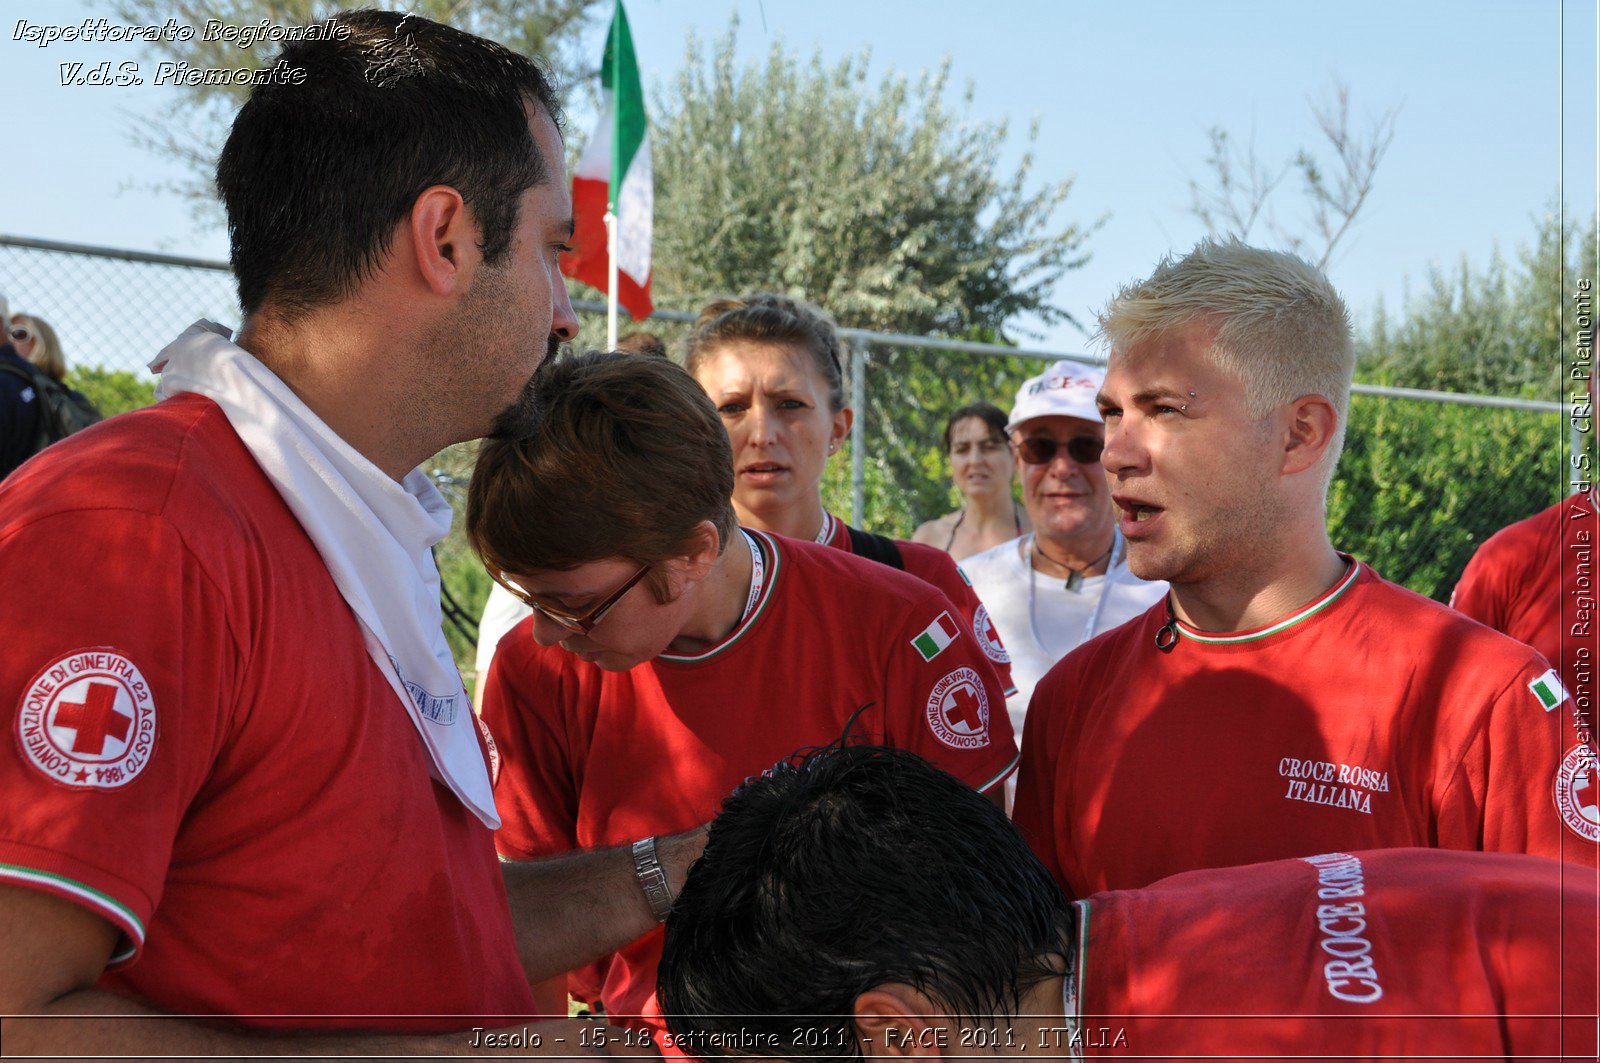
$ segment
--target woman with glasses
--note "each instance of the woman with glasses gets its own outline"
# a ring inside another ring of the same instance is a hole
[[[1105,433],[1095,400],[1105,373],[1098,368],[1063,359],[1021,385],[1006,430],[1019,467],[1023,501],[1033,525],[1032,533],[963,560],[962,567],[987,607],[1011,655],[1013,677],[1019,691],[1007,700],[1013,726],[1019,737],[1033,687],[1049,668],[1081,643],[1144,612],[1166,593],[1166,584],[1142,581],[1128,569],[1101,458]]]
[[[891,539],[852,528],[826,510],[820,492],[825,465],[847,437],[854,414],[844,401],[839,338],[831,321],[815,307],[770,292],[708,303],[687,340],[686,367],[712,397],[731,441],[734,462],[733,503],[740,525],[849,551],[915,575],[944,593],[958,608],[958,620],[975,636],[1009,697],[1013,690],[1006,647],[981,602],[949,556],[939,547]],[[479,626],[476,672],[486,674],[499,638],[526,614],[526,607],[505,592],[491,590]]]
[[[948,420],[944,433],[944,448],[950,462],[952,482],[965,500],[962,508],[918,526],[911,541],[938,547],[958,561],[1018,537],[1031,529],[1031,521],[1012,495],[1012,479],[1015,466],[1006,433],[1006,415],[994,405],[980,402],[959,408]]]
[[[498,583],[533,611],[500,641],[484,686],[482,717],[498,753],[496,801],[503,823],[495,838],[503,857],[518,860],[633,843],[643,902],[663,917],[672,899],[654,870],[653,838],[704,824],[735,785],[801,747],[824,745],[848,733],[912,750],[997,800],[1017,757],[999,683],[950,601],[926,583],[842,551],[740,528],[732,503],[734,463],[719,415],[688,373],[662,358],[634,355],[586,355],[555,363],[538,381],[544,426],[529,440],[486,440],[472,481],[467,511],[467,536]],[[661,939],[655,931],[571,978],[570,987],[624,1023],[650,1010]]]
[[[712,398],[731,441],[734,466],[733,505],[743,526],[835,547],[899,568],[938,588],[960,609],[961,619],[983,648],[1009,696],[1012,690],[1008,654],[981,601],[944,550],[922,544],[890,539],[851,528],[824,508],[820,486],[827,460],[840,449],[850,429],[854,413],[844,402],[839,339],[832,322],[815,307],[773,293],[757,293],[740,298],[717,301],[705,306],[687,340],[686,367]]]

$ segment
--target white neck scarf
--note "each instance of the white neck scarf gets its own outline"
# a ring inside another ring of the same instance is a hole
[[[430,548],[450,531],[451,507],[419,468],[397,483],[327,427],[270,369],[230,341],[228,329],[200,320],[160,353],[148,368],[159,374],[157,398],[193,391],[215,401],[314,543],[337,587],[359,621],[368,651],[406,709],[431,757],[433,772],[488,828],[500,826],[471,708],[441,625],[440,581]]]

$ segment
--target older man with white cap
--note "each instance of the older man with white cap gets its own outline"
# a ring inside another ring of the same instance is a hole
[[[1101,461],[1105,430],[1095,400],[1105,375],[1101,368],[1063,359],[1021,385],[1007,427],[1023,486],[1023,500],[1035,531],[964,560],[961,565],[988,611],[1011,658],[1012,676],[1018,691],[1006,701],[1015,733],[1019,735],[1035,684],[1053,664],[1083,642],[1144,612],[1167,592],[1167,583],[1142,581],[1127,568],[1123,544]]]

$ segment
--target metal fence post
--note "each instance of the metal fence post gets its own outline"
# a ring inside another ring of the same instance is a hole
[[[850,356],[850,401],[854,416],[851,432],[851,523],[858,528],[865,528],[864,480],[866,405],[865,371],[867,356],[867,341],[863,339],[847,340]]]

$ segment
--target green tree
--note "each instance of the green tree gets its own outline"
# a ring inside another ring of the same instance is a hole
[[[1329,527],[1336,544],[1371,562],[1380,573],[1421,593],[1445,600],[1474,550],[1495,531],[1551,505],[1567,492],[1565,457],[1570,426],[1562,415],[1357,396],[1352,402],[1347,446],[1329,495]],[[1579,276],[1593,276],[1595,224],[1581,236],[1554,204],[1535,220],[1535,235],[1510,264],[1496,251],[1484,268],[1465,261],[1448,273],[1434,268],[1421,295],[1407,296],[1401,314],[1392,318],[1382,307],[1357,337],[1358,380],[1394,386],[1554,400],[1564,398],[1566,354],[1575,346],[1570,298]]]
[[[814,300],[847,326],[960,336],[977,327],[1000,331],[1026,313],[1048,323],[1071,318],[1048,301],[1057,279],[1088,260],[1083,246],[1094,225],[1058,224],[1054,215],[1072,188],[1070,179],[1029,190],[1033,137],[1015,171],[1003,170],[998,160],[1009,135],[1005,122],[976,122],[945,105],[949,63],[914,80],[893,72],[873,87],[866,54],[828,66],[818,56],[803,64],[775,43],[765,62],[736,70],[731,28],[707,59],[692,36],[676,86],[656,100],[653,145],[656,179],[654,292],[661,305],[692,306],[712,296],[763,287]]]
[[[325,20],[341,11],[376,6],[369,0],[105,0],[117,17],[128,24],[160,24],[170,18],[196,31],[191,41],[165,40],[145,46],[150,60],[188,64],[192,67],[260,68],[276,57],[280,46],[267,40],[243,49],[237,40],[205,40],[204,28],[212,19],[223,26],[258,27],[263,20],[276,27],[302,26]],[[514,51],[543,60],[560,84],[581,82],[594,72],[597,56],[585,56],[585,34],[603,8],[604,0],[412,0],[403,6],[408,11],[496,41]],[[143,123],[130,134],[138,146],[179,161],[188,173],[163,187],[190,200],[197,219],[210,224],[221,220],[212,185],[215,164],[233,117],[250,92],[248,86],[228,85],[178,86],[158,117]]]
[[[82,392],[106,418],[154,403],[154,384],[129,371],[109,369],[97,366],[73,365],[68,371],[66,383]]]
[[[1358,340],[1360,378],[1387,385],[1481,394],[1509,395],[1559,401],[1566,391],[1562,351],[1572,343],[1569,298],[1577,276],[1592,276],[1595,259],[1595,222],[1581,233],[1572,219],[1564,220],[1557,201],[1538,217],[1533,241],[1519,248],[1512,266],[1496,251],[1485,268],[1476,269],[1464,258],[1454,270],[1431,269],[1421,294],[1406,296],[1399,318],[1392,318],[1382,304]]]
[[[1384,577],[1442,601],[1447,599],[1473,551],[1495,531],[1551,505],[1565,494],[1564,464],[1566,421],[1560,414],[1451,405],[1357,395],[1352,400],[1346,446],[1330,489],[1328,523],[1334,545],[1371,564]]]

